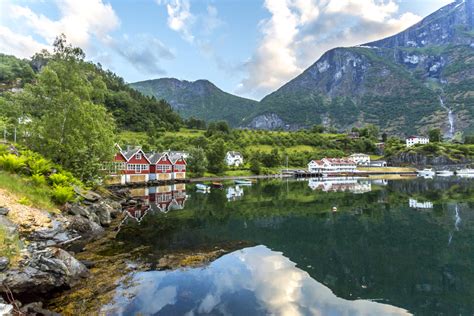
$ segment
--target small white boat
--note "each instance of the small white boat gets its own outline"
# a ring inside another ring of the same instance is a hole
[[[236,179],[234,182],[239,185],[251,185],[252,183],[252,181],[247,179]]]
[[[417,172],[418,176],[427,177],[431,177],[435,175],[435,171],[434,173],[433,169],[429,168],[426,168],[422,170],[417,170]]]
[[[459,169],[461,170],[457,170],[456,173],[458,175],[474,175],[474,169]]]
[[[438,176],[444,177],[453,176],[454,174],[454,172],[449,170],[439,170],[441,171],[437,171],[436,174]]]
[[[198,183],[200,184],[196,184],[196,189],[200,191],[210,191],[210,187],[206,185],[202,184]]]

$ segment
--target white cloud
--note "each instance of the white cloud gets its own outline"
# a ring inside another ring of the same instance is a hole
[[[260,97],[274,90],[299,74],[318,59],[323,53],[332,48],[340,46],[353,46],[385,37],[396,33],[419,21],[422,18],[410,12],[400,15],[398,3],[393,0],[266,0],[264,6],[270,13],[270,18],[262,20],[259,25],[261,36],[259,44],[251,58],[243,64],[247,74],[238,87],[237,92],[254,97]]]
[[[48,49],[49,47],[40,43],[39,43],[30,36],[26,36],[18,34],[14,32],[8,28],[0,25],[0,52],[10,54],[22,58],[28,58],[35,54],[34,53],[42,50],[43,49]]]
[[[208,4],[207,9],[207,15],[203,18],[204,30],[207,34],[211,34],[213,31],[225,23],[218,17],[218,11],[216,7]]]
[[[191,27],[195,21],[195,16],[191,13],[189,0],[157,0],[158,5],[166,5],[168,16],[168,26],[173,30],[181,34],[182,37],[187,41],[191,43],[194,41],[194,36],[191,32]]]
[[[164,59],[170,60],[175,58],[175,56],[171,50],[167,47],[158,39],[148,34],[139,34],[134,36],[132,41],[127,35],[124,35],[122,40],[118,41],[111,41],[110,46],[124,58],[140,72],[151,75],[162,75],[166,73],[162,68],[160,63]]]
[[[20,32],[14,32],[11,28],[10,30],[14,35],[23,40],[27,48],[27,54],[31,55],[39,48],[46,48],[45,42],[50,45],[54,40],[54,38],[64,32],[69,42],[83,48],[87,48],[93,37],[104,43],[108,43],[111,38],[109,34],[120,25],[120,21],[110,4],[103,3],[101,0],[57,0],[57,6],[60,17],[56,20],[51,19],[44,15],[32,11],[29,7],[12,4],[3,6],[8,14],[8,18],[16,24],[21,25],[23,31],[27,30],[29,34],[35,34],[44,41],[41,42],[34,39],[30,36],[25,36]],[[3,44],[0,49],[10,53],[15,53],[17,44],[15,42]],[[2,33],[2,37],[6,36]]]

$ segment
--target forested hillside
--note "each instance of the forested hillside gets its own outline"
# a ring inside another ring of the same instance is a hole
[[[252,100],[236,96],[223,91],[207,80],[199,80],[192,82],[170,78],[163,78],[161,79],[143,81],[130,84],[130,86],[146,95],[153,96],[159,99],[163,99],[170,103],[175,110],[181,115],[186,118],[195,117],[207,121],[225,120],[232,126],[241,126],[247,115],[253,112],[259,102]]]
[[[145,96],[127,86],[122,78],[109,71],[103,70],[100,66],[84,60],[85,54],[81,49],[67,44],[65,37],[61,36],[56,39],[53,52],[42,51],[28,60],[21,60],[12,56],[0,55],[0,131],[9,140],[15,140],[69,170],[81,179],[90,180],[100,175],[99,170],[102,162],[110,160],[113,156],[116,136],[119,131],[128,130],[132,131],[177,130],[184,124],[179,115],[172,110],[169,104],[164,101]]]

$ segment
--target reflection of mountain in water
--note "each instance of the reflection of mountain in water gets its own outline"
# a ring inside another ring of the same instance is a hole
[[[295,264],[278,252],[274,252],[263,246],[240,250],[224,256],[203,268],[167,272],[163,271],[140,272],[132,276],[131,286],[122,285],[117,292],[112,304],[105,306],[102,312],[107,314],[126,315],[195,315],[199,314],[226,315],[369,315],[405,315],[409,314],[406,310],[385,304],[364,300],[347,300],[337,297],[329,288],[313,279],[304,271],[297,268]]]
[[[370,181],[353,179],[354,178],[337,177],[332,178],[328,178],[320,179],[318,178],[310,179],[308,185],[312,190],[320,190],[326,192],[341,192],[346,191],[357,194],[369,192],[372,190]]]
[[[313,191],[305,181],[284,182],[273,180],[259,182],[245,189],[245,197],[229,204],[225,190],[213,190],[207,195],[194,195],[186,201],[186,208],[181,212],[171,212],[164,216],[147,216],[140,226],[131,224],[117,236],[117,240],[122,242],[130,249],[146,245],[153,254],[167,248],[179,251],[196,250],[229,242],[245,241],[249,244],[262,244],[274,250],[282,252],[301,269],[307,271],[312,278],[325,284],[339,297],[347,299],[358,298],[380,298],[418,314],[460,314],[472,315],[474,311],[474,219],[473,204],[474,188],[471,181],[460,179],[413,180],[388,181],[388,185],[376,186],[372,181],[372,191],[365,194],[353,194],[349,192],[333,192]],[[408,198],[433,202],[433,212],[421,212],[409,210]],[[456,232],[456,204],[462,221]],[[454,233],[451,245],[447,248],[447,241],[450,232]],[[329,212],[335,204],[338,212]]]

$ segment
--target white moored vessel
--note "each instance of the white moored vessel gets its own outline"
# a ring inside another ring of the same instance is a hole
[[[435,175],[435,171],[434,173],[433,169],[430,168],[426,168],[422,170],[417,170],[417,172],[418,176],[427,177],[433,177]]]
[[[436,174],[438,176],[446,177],[451,176],[455,175],[454,174],[454,172],[449,170],[440,170],[442,171],[437,171]]]
[[[456,171],[456,175],[460,176],[461,177],[470,178],[474,178],[474,169],[461,169]]]

